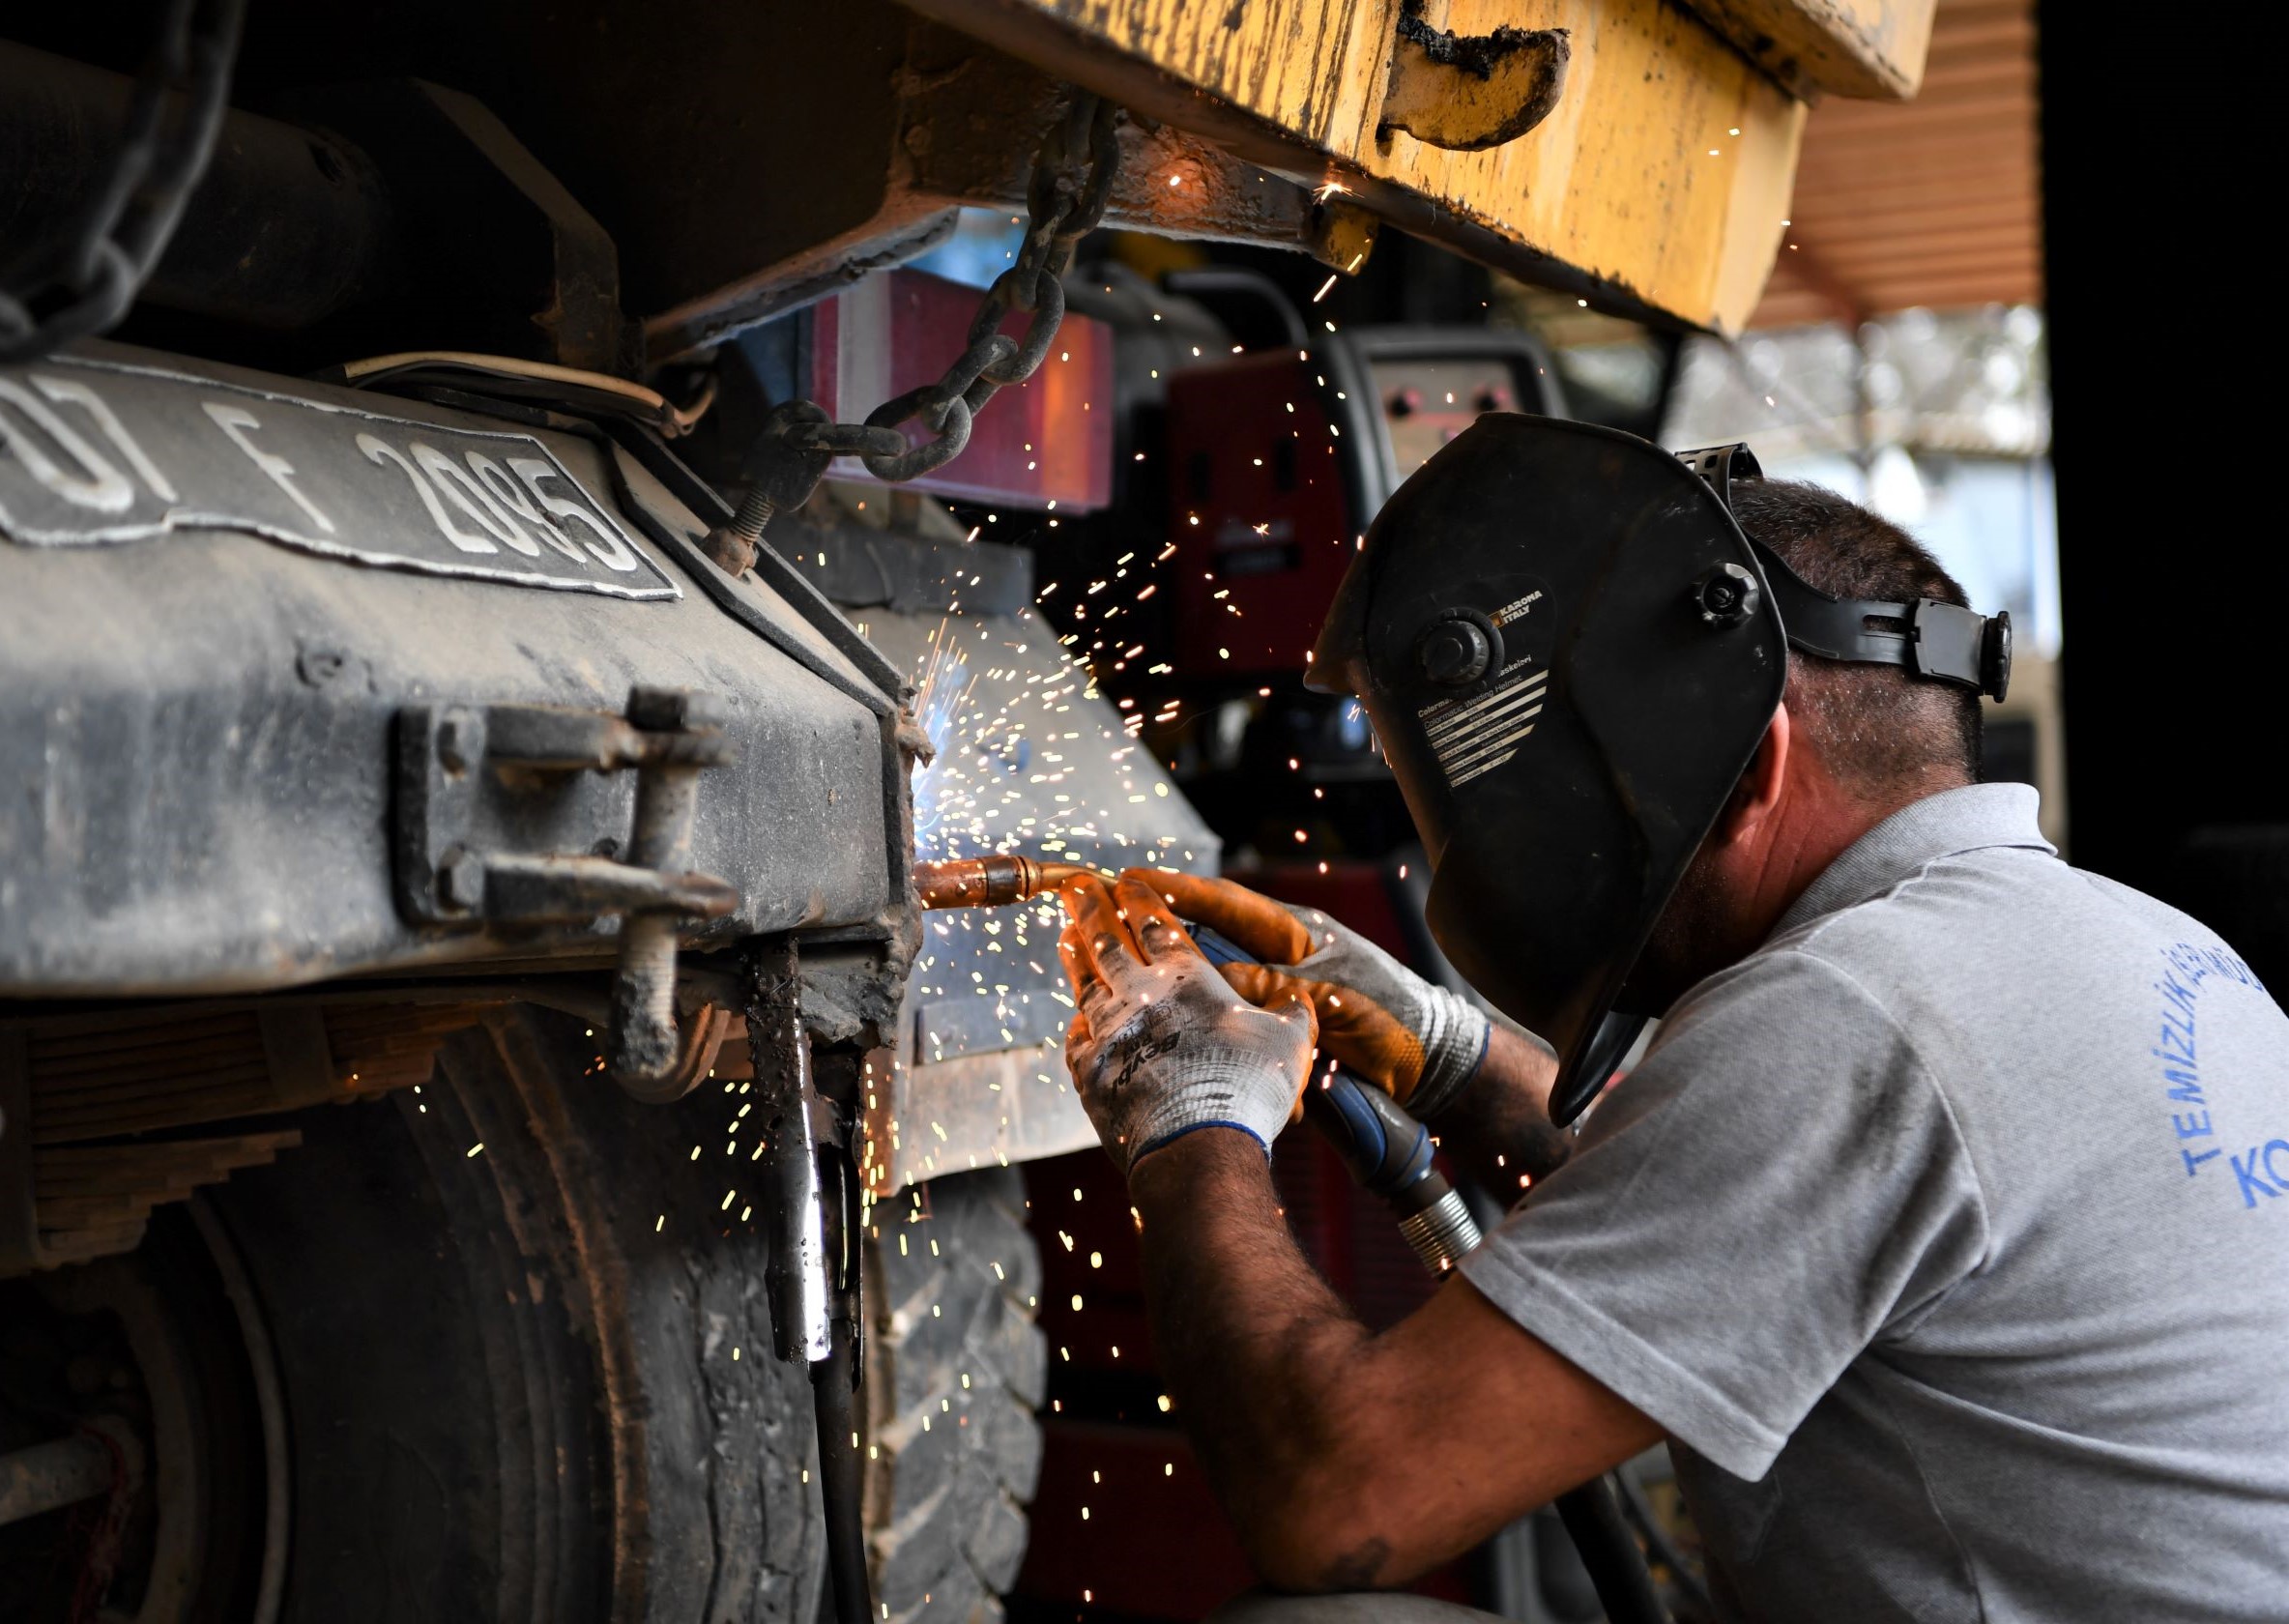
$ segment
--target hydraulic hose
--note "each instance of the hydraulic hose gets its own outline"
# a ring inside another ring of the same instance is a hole
[[[811,1365],[828,1574],[833,1594],[835,1624],[875,1624],[862,1517],[862,1468],[855,1434],[854,1403],[855,1346],[850,1321],[838,1316],[832,1324],[829,1355]]]
[[[1555,1505],[1596,1591],[1608,1624],[1668,1624],[1668,1616],[1656,1592],[1650,1572],[1624,1519],[1614,1490],[1607,1478],[1602,1475],[1558,1496]]]

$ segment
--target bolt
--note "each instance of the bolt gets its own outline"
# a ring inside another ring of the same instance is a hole
[[[723,726],[727,718],[722,699],[713,694],[687,689],[639,684],[631,688],[624,715],[634,727],[652,732],[679,732]]]
[[[456,774],[466,770],[483,753],[483,732],[481,722],[468,711],[455,710],[448,712],[438,723],[435,736],[435,746],[440,762],[449,771]]]
[[[685,726],[690,693],[684,689],[638,684],[631,688],[625,710],[626,719],[636,727],[650,731],[679,731]]]
[[[737,510],[729,529],[751,546],[759,541],[776,510],[775,500],[759,486],[749,490]]]
[[[712,529],[699,545],[719,566],[735,576],[744,573],[753,564],[759,550],[761,538],[776,509],[776,502],[760,481],[749,489],[728,525]]]
[[[1425,635],[1420,648],[1420,659],[1423,671],[1430,680],[1444,686],[1463,686],[1478,680],[1492,663],[1492,652],[1486,631],[1472,621],[1454,619],[1439,623]]]
[[[455,847],[448,853],[438,868],[436,879],[440,899],[447,908],[472,912],[480,906],[484,898],[485,865],[480,856],[465,848]]]
[[[323,648],[310,647],[301,650],[297,659],[297,672],[304,682],[315,687],[322,687],[339,678],[347,668],[349,656],[341,651]]]

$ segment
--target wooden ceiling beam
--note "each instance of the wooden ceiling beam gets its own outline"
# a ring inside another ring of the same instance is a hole
[[[1981,210],[1999,211],[2015,208],[2024,214],[2033,189],[2034,171],[2031,165],[1998,173],[2008,184],[1974,187],[1953,180],[1886,185],[1878,180],[1846,186],[1800,185],[1791,218],[1801,222],[1851,222],[1866,219],[1897,220],[1903,216]]]
[[[1925,87],[1913,105],[1925,105],[1927,101],[1943,102],[1949,98],[1997,88],[2024,92],[2032,77],[2033,64],[2029,58],[2013,54],[1970,58],[1927,72]]]
[[[1863,261],[1827,267],[1840,285],[1849,289],[1860,309],[1875,311],[1883,305],[1877,290],[1908,281],[1964,276],[2015,276],[2040,273],[2040,252],[1994,252],[1959,251],[1950,254]]]
[[[1993,85],[1968,88],[1955,97],[1940,96],[1927,104],[1920,102],[1904,106],[1888,106],[1826,104],[1814,115],[1810,128],[1812,131],[1864,130],[1941,130],[1979,119],[2008,119],[2023,124],[2028,118],[2030,97],[2026,86],[1997,88]]]
[[[1897,189],[1925,185],[1954,187],[1962,197],[1991,195],[2022,187],[2031,196],[2039,171],[2031,153],[1992,154],[1983,160],[1975,144],[1953,153],[1909,153],[1892,155],[1878,173],[1870,173],[1866,162],[1816,170],[1797,191],[1808,210],[1820,196]]]
[[[2024,14],[1942,27],[1934,33],[1926,74],[1940,65],[1972,57],[2024,48],[2031,55],[2038,36],[2032,17]]]
[[[1854,329],[1867,320],[1872,309],[1863,289],[1829,266],[1816,251],[1800,246],[1792,250],[1784,250],[1781,257],[1790,280],[1808,294],[1823,302],[1830,318]]]
[[[1871,259],[1912,255],[1921,257],[1955,252],[2040,252],[2040,241],[2029,220],[2005,227],[1885,236],[1840,239],[1810,232],[1796,238],[1807,251],[1813,251],[1840,272]]]
[[[2035,24],[2032,0],[1939,0],[1922,94],[1907,103],[1822,102],[1808,124],[1796,188],[1770,290],[1753,319],[1755,327],[1837,317],[1842,310],[1877,315],[1916,305],[1951,306],[2040,300],[2044,267],[2039,224],[2040,159],[2036,137]]]
[[[1872,215],[1841,216],[1825,210],[1793,221],[1788,240],[1812,242],[1828,251],[1863,242],[1891,243],[1907,234],[1927,239],[1978,232],[2032,238],[2036,233],[2027,197],[2008,197],[1945,205],[1926,205]]]
[[[2018,272],[1998,275],[1961,274],[1905,278],[1896,281],[1871,284],[1869,293],[1883,312],[1914,307],[1970,306],[1979,304],[2041,303],[2043,279],[2033,273]]]
[[[1842,149],[1878,143],[1894,147],[1910,138],[1919,149],[1973,139],[1986,144],[2023,134],[2032,142],[2027,102],[2022,99],[1997,99],[1974,108],[1925,109],[1922,120],[1905,119],[1888,108],[1866,117],[1835,118],[1817,122],[1812,129],[1825,153],[1832,155]]]

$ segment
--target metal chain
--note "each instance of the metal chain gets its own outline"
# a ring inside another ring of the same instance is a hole
[[[72,340],[106,331],[121,321],[168,242],[215,147],[225,115],[230,73],[246,9],[245,0],[167,0],[157,48],[134,88],[118,157],[66,241],[40,256],[27,284],[0,284],[0,361],[34,360]],[[183,99],[170,142],[162,130],[176,95]]]
[[[1025,381],[1038,369],[1053,346],[1066,307],[1061,278],[1081,239],[1100,223],[1118,167],[1115,107],[1091,93],[1076,92],[1064,115],[1038,151],[1028,189],[1029,224],[1014,264],[989,286],[969,331],[966,348],[939,380],[902,393],[871,412],[863,424],[796,421],[781,431],[784,444],[797,450],[858,456],[875,478],[893,482],[909,480],[945,464],[967,448],[975,414],[1002,388]],[[1021,337],[1002,334],[999,327],[1013,309],[1031,316]],[[932,437],[911,445],[902,425],[917,419]]]

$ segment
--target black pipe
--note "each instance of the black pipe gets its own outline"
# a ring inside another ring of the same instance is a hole
[[[1659,1598],[1650,1574],[1608,1481],[1603,1475],[1560,1495],[1555,1502],[1559,1515],[1587,1571],[1609,1624],[1668,1624],[1668,1616]]]
[[[191,193],[179,225],[138,297],[160,307],[274,331],[302,328],[356,304],[389,286],[390,238],[388,199],[374,165],[362,150],[329,133],[233,109],[227,112],[206,172]],[[24,46],[0,41],[0,241],[17,253],[70,230],[119,151],[134,83],[130,77]]]
[[[829,1355],[811,1366],[828,1571],[837,1624],[874,1624],[862,1515],[862,1467],[855,1440],[854,1397],[855,1355],[852,1322],[838,1314],[833,1320]]]
[[[811,1091],[827,1109],[817,1162],[822,1258],[826,1268],[829,1305],[827,1354],[811,1365],[827,1564],[837,1624],[874,1624],[863,1517],[863,1473],[854,1402],[863,1366],[861,1185],[848,1147],[859,1090],[860,1064],[855,1050],[827,1048],[814,1058]]]

